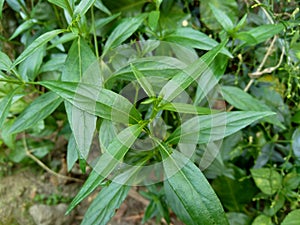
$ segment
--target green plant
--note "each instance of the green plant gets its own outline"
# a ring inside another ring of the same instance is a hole
[[[14,10],[20,24],[9,39],[2,35],[2,40],[10,46],[23,44],[26,49],[14,51],[15,59],[11,60],[3,43],[0,55],[0,85],[2,95],[0,123],[2,141],[11,149],[10,158],[16,162],[23,161],[29,154],[42,158],[53,149],[53,142],[60,134],[57,130],[68,130],[67,162],[69,172],[78,160],[84,173],[87,162],[93,169],[88,178],[69,206],[69,212],[98,187],[102,189],[87,211],[82,224],[107,224],[126,197],[132,184],[149,186],[149,191],[142,194],[150,200],[143,222],[156,215],[158,223],[162,217],[169,223],[170,219],[168,207],[186,224],[234,224],[233,216],[237,215],[247,224],[253,217],[256,224],[276,218],[286,199],[291,203],[299,198],[297,191],[299,184],[299,163],[295,166],[283,165],[281,171],[273,168],[260,168],[273,160],[273,155],[268,158],[264,152],[271,153],[277,146],[286,154],[287,150],[278,146],[274,129],[280,136],[290,124],[285,118],[288,109],[280,95],[268,87],[252,88],[251,94],[246,93],[258,77],[277,68],[266,71],[262,69],[271,53],[267,51],[261,65],[257,66],[253,60],[249,66],[242,59],[253,56],[252,49],[273,38],[272,49],[279,34],[285,29],[295,30],[293,19],[284,22],[273,18],[267,23],[251,12],[240,17],[236,1],[213,1],[209,4],[201,0],[200,12],[204,15],[199,22],[192,1],[122,1],[68,1],[53,0],[40,2],[6,1],[4,10]],[[246,208],[259,190],[263,193],[255,199],[265,199],[265,215],[256,215],[257,211],[249,212]],[[93,160],[88,159],[92,142],[97,133],[101,149]],[[235,161],[245,155],[245,161],[255,160],[254,168],[240,169]],[[270,20],[272,10],[268,4],[260,4],[260,12]],[[290,220],[298,215],[297,206],[292,205],[292,216],[281,217],[274,222]],[[206,30],[214,31],[213,38],[193,27],[204,22]],[[283,59],[285,45],[278,41],[283,54],[277,53],[269,64]],[[235,66],[233,57],[239,59],[235,75],[224,74]],[[251,71],[258,68],[251,76],[249,83],[245,83],[244,71]],[[257,144],[247,143],[248,136],[257,136]],[[225,100],[232,108],[217,107]],[[298,67],[294,65],[295,70],[290,70],[290,79],[295,79],[295,71]],[[239,131],[255,122],[257,126],[247,128],[242,135]],[[277,99],[270,100],[263,96],[264,91]],[[245,187],[251,187],[249,193],[242,198]],[[199,168],[205,169],[205,175],[212,180],[212,186]],[[22,140],[16,141],[16,134],[23,134]],[[224,194],[223,189],[232,191],[233,195]],[[298,140],[299,132],[295,131],[293,138]],[[298,158],[298,144],[293,150]],[[35,137],[41,138],[43,143],[34,141]],[[45,7],[49,9],[45,16],[42,12]],[[252,149],[249,153],[242,152],[246,148]],[[255,184],[246,178],[251,175]],[[226,216],[223,206],[230,212]],[[45,137],[50,134],[55,136],[49,139]],[[298,45],[294,39],[292,47]],[[290,88],[298,89],[294,83]],[[257,58],[263,58],[264,54],[260,54]]]

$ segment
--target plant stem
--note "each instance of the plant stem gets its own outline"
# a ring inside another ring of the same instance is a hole
[[[39,166],[40,166],[45,170],[51,174],[57,177],[62,179],[69,180],[77,182],[83,183],[83,180],[71,177],[65,176],[61,174],[57,173],[49,168],[45,164],[32,154],[28,148],[26,141],[25,134],[23,136],[23,143],[26,153],[26,155],[36,162]]]

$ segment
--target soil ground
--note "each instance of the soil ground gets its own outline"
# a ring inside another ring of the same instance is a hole
[[[74,197],[80,188],[81,184],[74,182],[61,182],[55,177],[43,171],[37,172],[36,169],[28,168],[22,168],[22,169],[9,175],[4,177],[0,177],[0,225],[50,225],[79,225],[87,208],[97,193],[93,194],[87,198],[68,216],[63,215],[68,204],[59,202]],[[147,201],[139,196],[137,192],[133,189],[130,194],[115,215],[108,225],[131,225],[140,224],[146,207]],[[172,218],[174,225],[180,225],[181,223]],[[153,220],[146,225],[152,225],[156,224]],[[37,211],[37,208],[43,209],[43,212]],[[58,204],[61,209],[58,210]],[[37,217],[40,222],[37,222]]]

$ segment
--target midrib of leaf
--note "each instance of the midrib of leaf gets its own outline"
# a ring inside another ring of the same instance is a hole
[[[72,201],[67,211],[67,214],[86,197],[99,186],[101,182],[103,182],[106,177],[115,168],[116,164],[110,164],[108,170],[106,166],[105,170],[106,174],[104,174],[104,176],[98,174],[103,173],[103,170],[100,172],[93,170],[82,188]],[[108,147],[105,154],[109,154],[117,160],[121,160],[122,156],[126,154],[130,147],[125,147],[124,149],[124,145],[120,145],[115,149],[111,149],[110,150],[111,146],[115,147],[112,144]],[[134,138],[130,135],[127,136],[123,142],[124,143],[125,141],[126,145],[131,146],[136,139],[142,130],[144,126],[143,125],[138,127],[138,129],[133,133],[135,138],[132,140],[130,139]],[[117,154],[121,151],[123,151],[119,154]],[[87,188],[85,188],[85,185],[87,185]],[[134,126],[138,126],[139,125],[132,125]],[[90,180],[92,180],[91,183],[90,182],[89,184]]]
[[[44,86],[50,89],[57,94],[73,105],[82,110],[86,110],[84,108],[79,106],[78,104],[73,104],[75,103],[72,96],[76,92],[70,90],[66,88],[61,86],[60,88],[66,93],[70,96],[64,96],[67,94],[63,94],[58,91],[55,91],[58,89],[53,89],[54,83],[55,82],[43,81],[42,82],[38,82],[39,84]],[[104,108],[110,108],[115,110],[119,112],[127,117],[127,116],[131,119],[136,122],[139,122],[139,120],[133,116],[128,112],[128,113],[124,111],[121,109],[114,107],[113,108],[98,101],[88,96],[78,93],[76,93],[76,96],[80,96],[89,100],[90,101],[94,102]],[[104,89],[99,90],[100,89],[96,86],[89,84],[84,84],[97,89],[98,89],[98,91],[102,91],[107,95],[109,95],[109,93],[105,93],[105,92],[109,92],[113,93],[114,97],[117,95],[117,94],[108,90]],[[63,84],[67,85],[74,85],[74,86],[79,83],[71,82],[59,82],[59,84],[65,83]],[[92,112],[88,112],[92,114],[94,113]],[[112,119],[110,118],[105,118],[108,119]]]
[[[176,166],[178,170],[175,174],[171,175],[174,176],[178,174],[178,173],[188,182],[186,182],[191,188],[191,189],[195,190],[195,192],[201,195],[197,190],[198,189],[194,186],[193,185],[183,172],[183,167],[187,165],[184,165],[181,169],[180,167],[177,163],[176,161],[171,155],[165,147],[165,146],[161,144],[158,140],[155,140],[160,146],[165,153],[166,155],[167,153],[168,158],[163,160],[167,160],[170,158],[175,166]],[[184,205],[184,200],[178,195],[178,191],[175,190],[171,184],[170,186],[172,189],[176,194],[176,195],[182,204],[185,208],[189,208],[188,207],[185,203]],[[210,220],[210,221],[214,221],[211,216],[206,207],[202,207],[206,210],[206,212],[205,214],[209,216]],[[192,215],[187,211],[189,214],[192,219],[193,217],[193,215]],[[171,183],[168,180],[169,184]],[[202,205],[204,205],[203,202]]]

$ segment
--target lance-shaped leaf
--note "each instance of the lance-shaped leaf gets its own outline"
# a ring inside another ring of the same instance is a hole
[[[96,0],[94,5],[95,5],[96,8],[100,9],[100,10],[108,15],[111,15],[112,14],[108,8],[103,4],[102,0]]]
[[[133,167],[128,168],[113,179],[112,183],[102,189],[96,198],[89,207],[85,215],[83,220],[82,225],[92,225],[90,224],[96,225],[107,224],[112,217],[115,213],[115,210],[119,208],[121,204],[125,199],[130,189],[130,184],[134,179],[138,171],[139,171],[144,167],[142,167],[148,159],[139,162]]]
[[[31,103],[18,117],[14,123],[10,130],[11,133],[16,133],[21,132],[33,126],[38,122],[41,120],[45,119],[47,117],[61,104],[62,100],[58,95],[53,92],[49,92],[40,96]]]
[[[84,218],[81,224],[82,225],[99,225],[106,224],[108,223],[127,196],[130,189],[130,186],[123,185],[118,183],[112,183],[108,186],[103,188],[101,191],[97,196],[89,207],[84,216]]]
[[[167,199],[171,208],[176,214],[185,224],[194,225],[214,225],[218,224],[227,225],[229,224],[221,204],[218,198],[212,188],[198,167],[182,154],[163,145],[162,144],[160,149],[163,159],[163,163],[165,175],[164,188]],[[173,150],[172,154],[168,153]]]
[[[49,2],[54,4],[66,10],[67,10],[67,11],[71,16],[73,12],[73,6],[71,4],[72,1],[66,0],[48,0]]]
[[[83,38],[77,38],[73,43],[69,51],[68,56],[66,60],[62,75],[62,80],[65,81],[77,81],[75,82],[84,81],[87,83],[101,86],[102,80],[100,75],[101,75],[96,56],[93,53],[93,52]],[[96,126],[96,122],[97,118],[96,116],[74,106],[69,102],[65,102],[65,106],[68,118],[69,123],[75,138],[76,144],[78,148],[82,158],[86,159],[88,155],[91,144]]]
[[[225,100],[233,106],[241,110],[248,111],[261,111],[259,112],[266,111],[272,111],[269,107],[257,99],[253,97],[249,94],[240,89],[241,88],[227,86],[223,86],[222,89],[222,93],[224,97]],[[264,122],[265,121],[278,126],[284,129],[285,128],[284,126],[275,115],[273,116],[264,118]]]
[[[213,5],[214,4],[209,4],[209,6],[213,13],[215,17],[219,23],[224,29],[225,31],[229,32],[233,30],[234,29],[234,25],[230,17],[226,15],[226,13]]]
[[[194,62],[182,71],[175,75],[162,89],[159,95],[165,100],[170,102],[179,95],[188,87],[195,81],[204,73],[211,70],[210,67],[211,64],[215,58],[220,52],[223,47],[225,46],[226,42],[224,42],[219,45],[210,51]]]
[[[236,38],[246,42],[246,44],[251,45],[255,45],[265,41],[268,39],[281,32],[285,27],[284,25],[280,23],[281,24],[267,24],[256,27],[244,32],[240,32],[236,34]]]
[[[95,0],[81,0],[79,4],[79,5],[76,6],[74,11],[74,15],[73,15],[74,17],[78,16],[83,17],[92,5],[94,4]]]
[[[0,70],[8,71],[11,66],[12,63],[10,59],[6,54],[1,51],[0,52]]]
[[[161,109],[175,112],[191,114],[202,115],[210,114],[214,112],[219,112],[216,110],[212,110],[208,108],[204,107],[200,107],[189,104],[183,103],[170,102],[172,103],[167,103],[162,106]]]
[[[91,114],[96,115],[105,119],[111,120],[127,124],[138,123],[141,119],[141,115],[137,109],[124,97],[109,90],[89,84],[83,83],[70,82],[54,81],[40,81],[39,84],[46,87],[56,93],[63,98],[75,106]]]
[[[107,148],[103,155],[102,154],[96,163],[96,165],[92,167],[94,168],[87,180],[79,192],[73,200],[70,205],[68,211],[69,212],[102,183],[107,176],[113,171],[123,158],[131,146],[137,138],[141,132],[144,126],[136,125],[132,125],[119,133],[112,142]]]
[[[18,89],[19,88],[16,88],[3,98],[0,103],[0,128],[2,127],[4,123],[6,118],[8,115],[12,100],[15,94]]]
[[[78,159],[79,150],[76,143],[74,135],[71,135],[71,136],[68,141],[67,152],[67,166],[69,172],[73,167],[75,163]]]
[[[49,41],[55,37],[59,34],[65,31],[66,30],[60,29],[51,31],[45,33],[32,42],[21,54],[13,63],[11,66],[11,68],[13,68],[17,65],[23,61],[30,55],[36,51],[38,49],[44,45]]]
[[[27,20],[19,26],[17,28],[10,38],[10,40],[14,39],[16,37],[20,34],[29,29],[33,26],[38,22],[36,19],[30,19],[28,20]]]
[[[261,112],[245,111],[247,112],[240,111],[235,112],[226,112],[209,115],[199,116],[193,118],[185,122],[172,133],[166,141],[171,144],[179,143],[197,143],[199,144],[208,143],[212,141],[219,140],[236,132],[256,121],[265,117],[270,116],[276,114],[272,112]]]
[[[152,86],[145,76],[144,76],[142,72],[137,69],[133,64],[131,64],[131,68],[138,82],[148,96],[149,97],[154,97],[156,96],[153,90]]]
[[[186,64],[177,59],[172,57],[162,56],[155,56],[151,57],[143,58],[132,61],[132,64],[141,72],[142,72],[145,77],[160,77],[168,79],[172,77],[187,66]],[[132,70],[130,66],[128,65],[118,70],[111,76],[106,80],[106,84],[104,84],[108,87],[112,85],[117,80],[122,79],[131,81],[136,79],[135,78],[135,77]]]
[[[104,56],[111,49],[118,46],[119,45],[132,35],[139,27],[147,16],[146,14],[142,14],[135,17],[123,19],[121,23],[115,28],[108,38],[103,49],[103,51],[102,55]]]
[[[4,0],[0,0],[0,20],[2,17],[2,13],[4,2]]]
[[[178,28],[173,32],[169,34],[168,34],[162,39],[165,41],[176,43],[187,47],[204,50],[210,50],[218,45],[219,43],[205,34],[199,31],[195,30],[191,28]],[[221,52],[229,57],[233,57],[231,53],[225,48],[224,47],[221,51]]]

